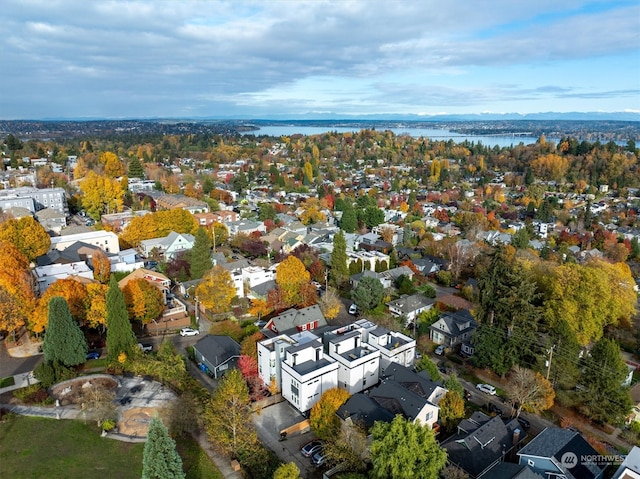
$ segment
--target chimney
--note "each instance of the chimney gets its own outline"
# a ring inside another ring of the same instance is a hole
[[[520,434],[521,432],[519,428],[516,428],[513,433],[513,446],[515,447],[518,445],[520,437]]]
[[[354,344],[355,348],[357,348],[359,344],[359,338],[360,340],[359,336],[356,336],[354,339]]]

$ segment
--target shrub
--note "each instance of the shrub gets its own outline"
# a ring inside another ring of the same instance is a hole
[[[47,388],[51,387],[56,381],[55,375],[55,371],[53,367],[50,363],[46,362],[42,362],[36,366],[33,372],[34,377],[40,381],[42,387]]]
[[[22,401],[27,404],[42,404],[46,403],[49,398],[49,396],[46,390],[42,388],[40,384],[36,384],[31,386],[14,391],[13,395]]]
[[[116,424],[115,420],[111,419],[107,419],[103,421],[102,421],[100,425],[103,431],[110,431],[115,428]]]

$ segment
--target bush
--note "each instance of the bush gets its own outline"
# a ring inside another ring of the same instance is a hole
[[[103,430],[108,432],[115,428],[116,424],[115,420],[111,419],[107,419],[103,421],[102,420],[100,425],[102,429]]]
[[[46,390],[42,388],[40,384],[37,384],[16,390],[13,394],[16,398],[22,401],[27,404],[42,404],[46,403],[49,396]]]
[[[425,297],[430,298],[435,298],[436,296],[436,290],[430,285],[425,285],[422,290]]]
[[[55,372],[54,368],[50,363],[46,362],[42,362],[36,366],[33,372],[34,377],[40,381],[42,387],[47,388],[51,387],[56,381]]]

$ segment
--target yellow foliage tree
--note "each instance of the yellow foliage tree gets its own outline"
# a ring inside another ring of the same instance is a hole
[[[236,295],[236,288],[230,273],[221,266],[216,264],[206,275],[203,280],[196,288],[196,293],[202,305],[214,313],[221,313],[229,310],[233,299]]]
[[[294,305],[302,303],[302,287],[310,282],[310,274],[306,269],[303,263],[296,256],[289,256],[276,267],[276,282],[282,291],[284,302],[290,305]]]
[[[32,216],[28,216],[18,219],[10,218],[4,221],[0,226],[0,241],[6,241],[12,244],[30,261],[34,261],[37,257],[47,253],[51,242],[49,236],[40,223],[38,223]]]
[[[157,318],[162,312],[164,308],[164,297],[162,293],[159,289],[143,278],[138,278],[128,282],[123,289],[126,304],[130,319],[139,321],[143,324],[147,324]]]
[[[300,221],[304,224],[310,224],[315,223],[321,221],[326,221],[326,216],[321,210],[321,204],[317,198],[310,198],[300,207],[304,209],[300,216]]]
[[[13,332],[24,325],[32,313],[35,303],[35,299],[33,291],[28,259],[11,243],[4,241],[0,241],[0,329]]]
[[[539,157],[531,162],[531,167],[536,177],[551,181],[561,181],[567,173],[569,166],[569,160],[565,157],[555,154],[547,154]]]
[[[104,174],[111,178],[116,178],[122,176],[124,173],[124,166],[117,156],[117,155],[111,152],[105,152],[100,155],[100,161],[104,166]]]
[[[106,294],[108,289],[108,285],[97,283],[91,283],[86,286],[87,291],[89,306],[86,316],[86,325],[90,328],[97,328],[106,326],[106,317],[107,313],[106,308]]]
[[[262,298],[258,298],[254,299],[251,299],[251,306],[248,313],[259,318],[270,313],[272,311],[268,304],[267,300]]]
[[[80,188],[83,193],[82,202],[83,207],[92,218],[98,221],[103,213],[113,213],[122,211],[124,191],[120,182],[115,179],[103,175],[99,175],[91,170],[80,184]]]
[[[46,329],[48,322],[48,309],[49,301],[52,297],[57,296],[63,297],[67,302],[73,318],[82,326],[85,324],[86,316],[89,306],[89,297],[85,285],[73,279],[59,279],[51,285],[39,299],[34,313],[30,319],[29,328],[36,333],[41,333]]]
[[[180,209],[158,211],[142,216],[134,218],[126,228],[120,235],[119,239],[123,246],[128,247],[135,247],[139,245],[142,240],[166,236],[171,232],[195,234],[199,226],[197,221],[193,215],[188,211]]]
[[[332,288],[329,288],[325,293],[320,299],[318,304],[325,318],[330,319],[335,319],[338,315],[340,311],[342,304],[340,300]]]
[[[323,393],[320,399],[312,408],[310,414],[310,427],[317,437],[322,439],[329,440],[336,437],[339,431],[340,425],[340,421],[336,414],[337,410],[347,401],[350,396],[349,392],[344,389],[338,388],[332,388]]]

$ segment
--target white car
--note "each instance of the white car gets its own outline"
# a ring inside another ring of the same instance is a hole
[[[348,313],[352,315],[355,315],[357,312],[357,306],[354,302],[349,308]]]
[[[482,392],[484,392],[491,395],[495,395],[496,393],[496,389],[494,386],[487,384],[479,383],[481,384],[477,384],[476,389],[477,389]]]
[[[180,330],[180,335],[183,336],[192,336],[199,335],[199,330],[197,330],[190,328],[184,328]]]

